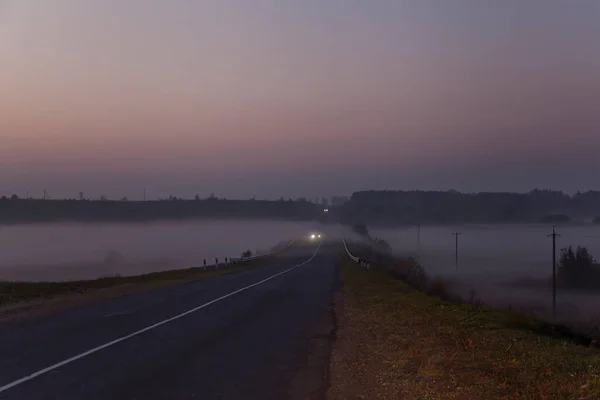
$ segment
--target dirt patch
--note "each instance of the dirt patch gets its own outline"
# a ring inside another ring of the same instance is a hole
[[[600,351],[596,348],[581,345],[569,340],[546,335],[547,328],[541,322],[516,313],[449,303],[422,293],[386,274],[374,271],[365,272],[347,260],[342,263],[341,272],[342,287],[336,302],[338,325],[331,362],[331,386],[326,397],[330,399],[592,399],[600,398]]]

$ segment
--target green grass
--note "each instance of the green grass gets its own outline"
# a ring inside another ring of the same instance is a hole
[[[276,257],[269,257],[264,259],[254,260],[243,263],[233,264],[222,266],[218,269],[206,269],[199,267],[164,271],[132,276],[114,276],[88,280],[57,282],[16,282],[0,281],[0,305],[20,302],[28,300],[44,298],[53,298],[60,295],[69,294],[80,294],[118,286],[176,282],[190,280],[206,278],[234,272],[272,262]]]
[[[336,376],[353,376],[356,381],[351,391],[366,398],[452,399],[600,399],[600,352],[597,348],[584,345],[590,343],[587,339],[573,335],[563,328],[514,312],[447,302],[418,291],[407,284],[375,269],[364,271],[344,256],[341,269],[343,312],[338,330],[338,342],[333,349],[343,356],[337,356],[338,362],[333,364],[331,398],[345,398],[351,393],[340,389],[349,386],[336,380]]]

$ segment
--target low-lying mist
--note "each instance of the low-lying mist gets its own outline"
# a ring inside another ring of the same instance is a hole
[[[551,233],[552,227],[537,225],[473,225],[448,227],[420,227],[420,236],[416,227],[397,229],[370,229],[372,235],[387,240],[396,255],[403,257],[412,256],[422,265],[430,276],[440,276],[452,290],[466,300],[475,295],[476,299],[495,307],[508,307],[534,313],[547,318],[552,318],[552,295],[550,279],[552,275],[552,238],[546,236]],[[600,286],[598,292],[558,289],[557,300],[557,318],[564,321],[588,322],[600,318]],[[570,245],[587,247],[593,256],[600,257],[600,226],[583,225],[558,227],[561,236],[557,238],[556,250],[557,262],[560,254],[560,249]],[[460,232],[458,247],[458,267],[455,258],[455,232]]]
[[[208,220],[195,221],[159,222],[128,224],[84,224],[13,225],[0,227],[0,280],[50,281],[88,279],[116,275],[132,275],[170,269],[202,266],[204,258],[211,265],[217,257],[221,262],[226,258],[239,257],[242,252],[249,249],[255,254],[267,253],[275,245],[313,231],[319,231],[339,238],[339,227],[311,222]]]

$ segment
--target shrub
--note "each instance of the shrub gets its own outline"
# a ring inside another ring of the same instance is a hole
[[[575,250],[571,246],[561,249],[560,259],[559,257],[557,279],[563,286],[574,288],[590,288],[599,286],[600,282],[600,269],[596,264],[595,258],[591,255],[586,247],[578,246]]]
[[[429,279],[425,271],[414,259],[402,260],[392,258],[391,262],[389,262],[387,269],[390,274],[397,279],[404,281],[418,290],[424,291],[428,290]]]

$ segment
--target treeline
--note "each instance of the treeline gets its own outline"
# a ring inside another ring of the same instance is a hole
[[[322,206],[304,201],[225,200],[213,198],[201,200],[151,201],[125,201],[55,200],[4,198],[0,200],[0,224],[70,221],[94,222],[109,221],[139,221],[210,218],[270,219],[305,220],[325,219]]]
[[[360,223],[383,225],[416,224],[491,223],[518,223],[541,222],[560,223],[575,220],[590,220],[600,215],[600,191],[590,191],[570,196],[560,191],[544,190],[536,190],[526,193],[462,193],[455,191],[364,191],[354,193],[339,212],[341,220],[346,223]],[[600,218],[595,219],[600,223]]]
[[[0,224],[66,221],[141,221],[168,219],[220,218],[311,220],[351,224],[386,225],[476,223],[529,223],[533,222],[554,223],[589,220],[600,223],[600,191],[590,191],[569,196],[561,191],[536,190],[526,193],[462,193],[454,191],[363,191],[354,193],[346,203],[339,207],[328,207],[329,212],[324,213],[324,205],[312,203],[304,199],[271,201],[257,200],[228,200],[211,197],[207,199],[182,200],[174,197],[159,201],[129,201],[125,198],[118,201],[104,200],[95,201],[83,199],[77,200],[21,199],[16,196],[0,198]]]
[[[571,245],[567,248],[562,248],[558,265],[557,278],[558,285],[565,288],[576,289],[593,290],[597,291],[600,290],[600,266],[586,247],[578,246],[575,250]]]

